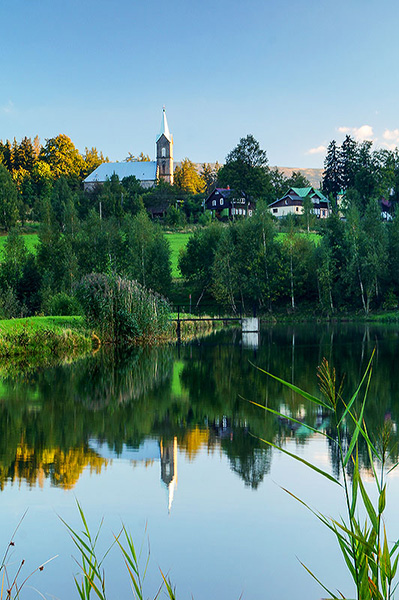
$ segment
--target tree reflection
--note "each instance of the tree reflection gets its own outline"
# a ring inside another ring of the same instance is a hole
[[[242,348],[238,331],[220,332],[210,338],[178,348],[170,346],[121,352],[111,348],[71,364],[64,363],[44,368],[28,365],[8,371],[5,363],[0,368],[0,487],[8,481],[26,481],[29,485],[42,484],[47,479],[52,485],[72,488],[86,467],[100,473],[109,460],[89,444],[94,439],[118,457],[128,448],[137,450],[149,437],[165,448],[173,442],[192,461],[203,448],[210,452],[219,447],[228,458],[232,470],[249,486],[257,488],[270,469],[273,452],[259,440],[263,438],[285,445],[290,439],[305,446],[314,433],[301,424],[305,421],[327,432],[334,439],[334,427],[320,410],[254,367],[252,363],[318,396],[317,367],[324,355],[336,369],[338,379],[344,376],[344,397],[349,398],[359,382],[374,347],[376,351],[374,369],[365,416],[371,437],[378,439],[378,431],[387,420],[391,423],[392,460],[397,461],[398,384],[399,372],[396,368],[396,352],[399,330],[396,326],[351,325],[347,324],[311,327],[305,326],[273,326],[262,331],[260,346],[256,351]],[[248,401],[264,405],[296,418],[298,424],[270,415]],[[334,475],[339,476],[335,444],[330,442],[327,446]],[[360,459],[364,468],[369,468],[367,449],[359,444]],[[349,446],[354,424],[348,421],[344,442]]]

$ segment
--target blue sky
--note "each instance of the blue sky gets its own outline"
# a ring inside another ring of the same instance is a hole
[[[137,155],[142,151],[153,157],[164,104],[175,143],[175,161],[187,157],[196,162],[221,162],[242,136],[252,133],[266,151],[271,165],[306,167],[322,167],[328,141],[341,141],[347,132],[360,139],[373,139],[378,147],[392,147],[399,143],[399,35],[399,4],[392,0],[250,0],[246,2],[233,0],[112,0],[2,0],[0,4],[0,139],[39,135],[42,141],[59,133],[68,134],[80,151],[94,145],[112,160],[123,160],[129,152]]]

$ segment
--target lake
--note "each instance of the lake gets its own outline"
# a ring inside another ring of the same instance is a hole
[[[76,502],[81,504],[93,534],[104,517],[98,548],[99,555],[107,550],[123,523],[132,534],[138,549],[143,545],[143,567],[150,548],[150,562],[145,584],[146,596],[154,597],[161,581],[159,567],[176,586],[177,598],[201,600],[275,599],[316,600],[327,595],[300,565],[302,560],[327,585],[349,595],[354,592],[334,539],[310,513],[281,488],[285,487],[326,514],[338,517],[345,509],[339,489],[305,467],[261,442],[269,439],[339,477],[336,453],[325,437],[267,413],[248,401],[264,404],[323,430],[330,428],[329,417],[257,369],[256,365],[318,396],[317,367],[325,356],[343,379],[346,398],[356,389],[374,348],[376,352],[366,417],[371,433],[375,436],[386,420],[392,421],[393,442],[397,442],[397,425],[399,413],[399,327],[358,324],[305,325],[264,327],[258,339],[242,339],[241,331],[233,328],[186,345],[120,352],[102,350],[87,358],[41,370],[24,363],[17,368],[0,364],[0,510],[1,550],[5,549],[22,515],[28,509],[16,535],[8,569],[11,576],[23,557],[25,574],[56,554],[57,558],[28,580],[21,598],[39,598],[37,590],[47,598],[66,600],[77,596],[73,577],[79,573],[79,558],[63,520],[77,530],[82,529]],[[119,550],[114,546],[104,561],[109,599],[133,597]],[[389,480],[387,518],[390,539],[398,537],[399,470]],[[368,489],[373,489],[366,453],[360,447],[360,458]],[[348,426],[348,444],[352,429]]]

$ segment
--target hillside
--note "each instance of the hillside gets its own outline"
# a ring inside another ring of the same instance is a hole
[[[313,187],[319,188],[321,184],[323,169],[313,168],[280,167],[270,166],[271,170],[276,168],[286,176],[287,178],[291,176],[293,171],[299,172],[305,176]],[[202,165],[205,163],[194,163],[199,173],[201,171]],[[181,166],[181,162],[174,162],[174,168]],[[209,163],[214,168],[216,163]]]

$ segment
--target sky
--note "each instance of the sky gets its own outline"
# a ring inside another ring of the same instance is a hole
[[[68,135],[80,151],[94,146],[113,161],[125,159],[129,153],[137,155],[142,152],[155,159],[155,138],[160,129],[162,108],[165,104],[169,126],[174,138],[174,157],[177,162],[186,157],[195,162],[222,162],[242,137],[252,133],[267,153],[270,165],[317,168],[323,166],[327,144],[334,138],[340,144],[347,133],[359,140],[372,139],[377,147],[392,148],[399,144],[399,34],[399,2],[391,0],[199,0],[0,0],[0,140],[39,136],[42,142],[61,133]]]

